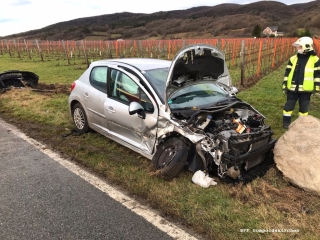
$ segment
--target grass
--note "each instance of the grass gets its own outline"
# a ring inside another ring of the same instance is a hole
[[[41,88],[53,89],[47,92],[37,92],[26,89],[17,89],[8,91],[0,95],[0,117],[18,126],[30,136],[42,142],[51,148],[59,152],[64,156],[90,169],[121,189],[160,211],[162,215],[176,221],[202,235],[204,239],[316,239],[320,232],[320,209],[319,198],[292,186],[282,178],[282,174],[273,167],[263,176],[246,185],[229,185],[218,181],[218,185],[207,189],[202,188],[191,182],[192,173],[186,171],[171,181],[166,181],[156,176],[150,164],[150,161],[126,148],[94,132],[78,136],[70,134],[73,127],[67,104],[68,90],[72,82],[82,74],[85,66],[68,66],[58,60],[45,62],[23,61],[19,59],[0,55],[0,72],[11,69],[16,69],[33,71],[41,77],[39,81]],[[250,103],[266,117],[266,123],[272,126],[276,137],[281,137],[284,131],[281,126],[282,122],[282,107],[285,101],[285,97],[281,91],[281,86],[285,65],[260,80],[253,88],[239,91],[238,97]],[[320,119],[320,98],[313,97],[310,106],[310,114]],[[286,229],[299,230],[299,232],[289,232],[283,233],[275,232],[261,233],[253,232],[253,229]],[[244,229],[250,229],[248,233]]]

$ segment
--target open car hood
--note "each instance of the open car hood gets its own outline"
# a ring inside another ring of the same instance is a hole
[[[198,84],[198,83],[206,81],[215,81],[223,84],[227,87],[231,87],[231,78],[227,67],[225,61],[225,57],[222,51],[217,48],[210,45],[204,44],[196,44],[192,45],[189,45],[182,49],[174,58],[171,64],[166,84],[165,95],[166,108],[168,105],[168,99],[177,91],[181,88],[190,85]]]

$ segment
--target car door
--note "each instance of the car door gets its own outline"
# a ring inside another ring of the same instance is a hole
[[[95,129],[99,131],[102,130],[105,132],[107,131],[107,122],[105,117],[104,108],[104,103],[108,96],[107,93],[107,75],[108,67],[104,66],[97,66],[92,69],[89,78],[89,83],[90,81],[91,88],[86,89],[86,93],[87,103],[86,103],[89,116],[91,122]]]
[[[143,152],[150,154],[152,153],[156,137],[156,130],[158,115],[158,109],[155,101],[152,96],[148,93],[140,83],[138,78],[132,74],[120,68],[110,68],[109,98],[106,99],[104,104],[105,114],[108,124],[109,133],[115,137],[136,148],[138,148]],[[132,102],[137,102],[142,105],[146,113],[145,119],[140,118],[137,114],[133,115],[129,115],[129,104]]]

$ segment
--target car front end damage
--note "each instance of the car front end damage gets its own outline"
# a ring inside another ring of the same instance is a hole
[[[233,100],[228,104],[207,109],[201,109],[171,110],[171,125],[167,121],[167,126],[159,129],[159,133],[164,138],[169,138],[174,135],[178,135],[187,140],[188,144],[188,155],[186,164],[193,173],[199,170],[208,173],[213,171],[221,178],[228,176],[234,179],[241,179],[249,170],[268,159],[277,139],[272,138],[273,132],[269,126],[264,124],[265,117],[250,105],[232,96]]]

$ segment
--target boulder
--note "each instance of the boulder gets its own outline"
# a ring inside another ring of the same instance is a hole
[[[309,115],[297,118],[294,122],[291,123],[288,129],[277,141],[274,150],[274,159],[276,166],[283,174],[286,179],[291,183],[307,191],[320,195],[320,123],[319,119]]]

